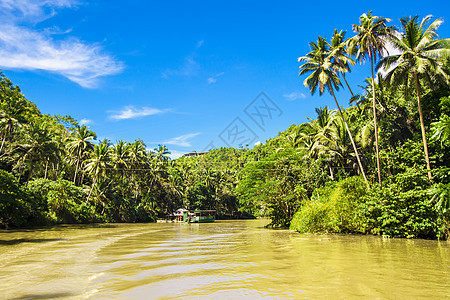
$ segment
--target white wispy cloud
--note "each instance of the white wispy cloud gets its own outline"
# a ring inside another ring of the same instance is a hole
[[[13,21],[13,19],[19,19],[37,22],[44,20],[53,16],[56,8],[73,7],[79,5],[79,1],[71,0],[0,0],[0,10],[2,11],[2,15],[9,17],[9,21]]]
[[[189,140],[201,134],[199,133],[192,133],[188,134],[176,137],[166,141],[162,142],[162,144],[174,145],[182,147],[190,147],[192,146]]]
[[[81,125],[88,125],[92,123],[93,122],[92,120],[83,118],[84,119],[81,119],[78,123]]]
[[[133,106],[129,105],[131,106],[127,106],[122,109],[118,111],[108,111],[110,114],[109,118],[115,120],[121,120],[138,118],[152,115],[161,114],[167,112],[167,110],[162,110],[154,108],[147,107],[137,108]]]
[[[103,48],[98,44],[91,44],[74,37],[66,37],[70,30],[62,31],[55,27],[40,29],[35,28],[38,23],[51,17],[56,14],[56,9],[66,7],[75,7],[79,2],[68,0],[0,0],[0,67],[7,69],[43,70],[59,74],[78,84],[83,87],[92,88],[97,87],[99,77],[116,74],[123,70],[123,64],[111,56],[103,53]],[[53,38],[56,34],[60,35],[58,39]]]
[[[301,92],[293,92],[291,93],[282,95],[289,101],[293,101],[299,99],[303,99],[307,97],[306,94],[305,94]]]
[[[390,41],[386,41],[386,53],[384,53],[385,56],[390,55],[398,55],[402,53],[396,48],[394,46]],[[384,76],[390,71],[398,65],[399,64],[392,64],[389,69],[380,68],[378,71],[382,76]],[[399,38],[401,38],[401,34],[397,31],[395,31],[394,34]],[[376,83],[377,82],[379,78],[375,78]]]
[[[217,78],[225,74],[224,72],[221,72],[213,76],[208,78],[207,80],[208,84],[216,83],[217,82]]]
[[[204,40],[201,40],[197,42],[196,48],[200,48],[204,43]]]
[[[185,57],[183,61],[182,65],[175,69],[166,69],[161,75],[163,78],[168,79],[173,76],[182,76],[187,77],[195,75],[201,70],[199,63],[195,60],[197,55],[197,49],[198,49],[203,45],[204,41],[202,40],[198,42],[195,48],[195,51]]]
[[[186,153],[185,151],[171,150],[170,149],[171,154],[170,152],[169,157],[173,160],[178,158],[182,156]]]

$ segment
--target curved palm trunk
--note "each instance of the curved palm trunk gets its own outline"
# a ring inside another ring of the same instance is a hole
[[[345,74],[346,73],[342,72],[341,73],[346,84],[352,96],[353,99],[354,95],[351,88],[350,87],[346,79]],[[356,104],[359,110],[360,112],[361,110],[361,109],[357,101],[355,101]]]
[[[74,175],[73,184],[76,185],[76,180],[79,164],[81,153],[81,147],[78,152],[77,163],[76,162],[76,167]]]
[[[417,73],[415,73],[415,79],[416,89],[418,104],[419,114],[420,118],[421,128],[422,135],[424,148],[426,163],[427,165],[428,177],[431,182],[432,178],[430,163],[428,150],[426,138],[425,129],[421,104],[420,94],[419,87],[419,83]]]
[[[357,149],[351,133],[344,116],[341,110],[335,95],[332,87],[330,87],[330,90],[334,98],[335,102],[337,106],[346,128],[347,131],[349,135],[350,139],[352,143],[353,148],[355,152],[358,163],[359,166],[364,179],[368,187],[369,185],[363,168]]]
[[[6,132],[2,138],[2,142],[0,146],[0,153],[2,151],[6,138]]]
[[[377,122],[376,107],[376,97],[374,81],[373,62],[373,50],[372,48],[371,59],[371,64],[372,84],[373,103],[374,123],[375,138],[376,144],[376,150],[377,164],[377,168],[379,184],[381,185],[381,177],[380,162],[379,151],[378,130]]]
[[[90,190],[87,198],[85,202],[85,205],[87,205],[87,203],[88,203],[93,190],[95,185],[97,181],[98,176],[95,176],[94,179],[93,183]]]

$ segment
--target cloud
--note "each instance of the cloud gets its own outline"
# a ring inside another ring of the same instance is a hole
[[[170,150],[171,154],[170,152],[169,157],[173,160],[178,158],[184,155],[187,152],[175,150]]]
[[[138,118],[152,115],[161,114],[167,112],[167,110],[162,110],[148,107],[136,108],[135,107],[130,105],[123,108],[122,110],[118,111],[109,111],[110,115],[109,118],[115,120],[121,120]]]
[[[217,78],[225,74],[224,72],[221,72],[217,74],[212,77],[209,77],[207,80],[208,84],[216,83],[217,82]]]
[[[24,0],[0,0],[0,67],[7,69],[38,70],[43,70],[55,73],[63,76],[85,88],[93,88],[97,86],[99,77],[116,74],[123,70],[123,65],[113,57],[103,53],[102,47],[98,44],[89,44],[75,37],[64,37],[70,30],[62,31],[55,27],[39,30],[35,28],[36,24],[53,16],[56,8],[76,6],[77,2],[68,0],[42,0],[38,1]],[[27,26],[23,25],[26,21],[35,23]],[[54,35],[58,35],[64,39],[55,39]]]
[[[70,0],[0,0],[0,9],[2,12],[2,16],[7,17],[9,21],[16,19],[25,20],[35,22],[39,22],[49,18],[56,14],[55,8],[74,7],[80,3],[78,1]]]
[[[199,133],[190,133],[192,134],[188,134],[173,138],[169,140],[162,142],[162,144],[177,145],[175,146],[186,147],[190,147],[192,146],[190,142],[187,140],[189,140],[201,134]]]
[[[299,99],[305,99],[307,97],[306,94],[305,94],[301,92],[293,92],[291,93],[282,95],[289,101],[293,101]]]
[[[84,118],[80,120],[79,123],[81,125],[88,125],[92,123],[92,120],[86,119]]]
[[[397,55],[401,54],[401,51],[400,51],[396,48],[394,46],[390,41],[386,41],[386,52],[388,53],[384,53],[385,56],[389,55]],[[398,65],[399,64],[392,64],[389,69],[380,68],[378,71],[382,76],[384,76],[390,71]],[[402,38],[401,33],[400,33],[397,31],[396,30],[394,34],[400,39]],[[379,78],[375,78],[376,83],[378,79]]]
[[[200,66],[196,60],[195,59],[197,55],[197,54],[196,50],[200,48],[203,44],[205,40],[200,40],[202,41],[197,42],[197,44],[194,52],[185,57],[182,65],[175,69],[167,69],[160,75],[165,79],[170,79],[170,77],[175,76],[180,76],[187,77],[195,75],[201,70]]]
[[[187,77],[192,76],[197,74],[200,69],[200,68],[199,64],[195,61],[195,54],[191,54],[185,58],[183,64],[177,69],[168,69],[163,72],[162,75],[163,78],[168,79],[173,76],[180,76]]]
[[[197,42],[196,48],[200,48],[204,43],[204,40],[201,40]]]

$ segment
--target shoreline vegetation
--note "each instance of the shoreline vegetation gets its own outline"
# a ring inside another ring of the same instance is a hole
[[[150,151],[141,139],[133,142],[118,141],[113,144],[108,140],[96,141],[96,133],[69,116],[53,116],[41,114],[35,104],[25,98],[20,89],[0,72],[0,228],[15,228],[61,224],[129,222],[153,222],[181,207],[191,210],[202,209],[216,209],[218,219],[264,217],[271,218],[271,227],[289,228],[302,233],[356,233],[408,238],[449,239],[450,232],[450,39],[441,39],[436,35],[441,19],[410,17],[400,18],[401,28],[388,27],[390,19],[374,16],[368,11],[352,28],[356,35],[345,40],[346,32],[335,30],[329,42],[322,36],[310,44],[311,51],[300,58],[300,75],[311,92],[328,93],[335,99],[336,107],[316,108],[316,116],[299,125],[293,125],[273,138],[251,149],[244,147],[214,149],[203,155],[170,160],[169,149],[162,144]],[[350,87],[346,79],[356,62],[371,63],[371,76],[361,83],[362,94],[353,94],[357,87]],[[345,85],[353,95],[351,99],[339,99],[339,89]],[[346,100],[350,106],[345,109],[340,105]],[[388,46],[396,50],[388,54]]]

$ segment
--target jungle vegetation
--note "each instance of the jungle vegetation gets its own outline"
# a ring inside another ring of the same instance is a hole
[[[95,133],[69,116],[53,116],[42,114],[37,107],[22,94],[20,89],[0,72],[0,228],[71,223],[114,222],[151,222],[181,207],[189,209],[216,209],[219,218],[270,217],[272,227],[287,227],[300,232],[321,232],[376,234],[391,237],[448,239],[450,229],[450,39],[440,39],[436,33],[443,20],[415,16],[400,19],[401,29],[389,25],[389,19],[373,15],[369,12],[360,16],[359,23],[352,26],[355,36],[345,39],[346,32],[335,30],[329,41],[321,36],[310,44],[311,51],[300,58],[300,75],[313,95],[318,89],[320,95],[327,92],[334,98],[336,106],[318,108],[308,122],[292,126],[266,142],[251,149],[219,148],[200,156],[169,159],[169,148],[161,145],[150,151],[142,140],[122,141],[97,140]],[[345,79],[357,62],[371,64],[371,74],[360,86],[361,94],[354,94],[358,87],[351,87]],[[345,86],[351,93],[351,99],[339,99],[339,89]],[[345,110],[341,105],[344,100],[350,105]],[[388,46],[395,49],[395,53],[387,53]]]

